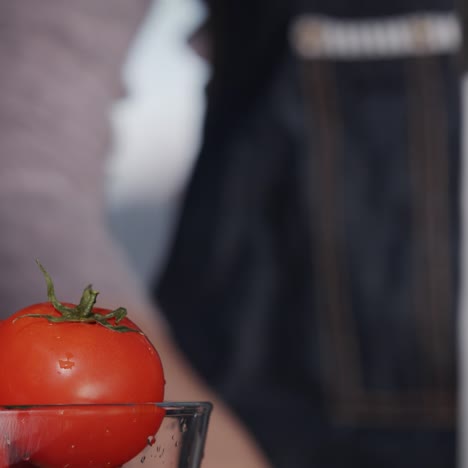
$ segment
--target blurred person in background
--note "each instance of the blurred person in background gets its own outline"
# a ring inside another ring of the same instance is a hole
[[[267,467],[267,463],[241,424],[193,371],[175,345],[166,322],[129,269],[125,257],[108,230],[105,197],[105,156],[108,152],[109,136],[109,113],[114,100],[122,96],[120,72],[130,42],[150,4],[147,0],[80,0],[76,2],[17,0],[0,4],[0,227],[0,318],[4,318],[20,308],[46,299],[45,286],[33,259],[38,257],[54,277],[60,300],[77,300],[82,287],[92,281],[100,291],[100,306],[111,308],[126,305],[131,316],[147,334],[160,352],[165,368],[167,400],[212,400],[215,406],[203,467]]]
[[[200,34],[211,41],[208,55],[214,70],[207,91],[207,106],[202,145],[188,188],[166,267],[154,285],[154,297],[160,303],[180,345],[204,377],[239,414],[277,468],[414,467],[448,468],[456,466],[457,390],[456,319],[459,285],[460,229],[459,197],[460,151],[460,31],[454,3],[449,0],[354,1],[350,0],[274,0],[238,1],[206,0],[211,15]]]
[[[452,3],[445,1],[293,1],[207,2],[212,16],[203,32],[211,37],[211,46],[202,41],[202,52],[213,62],[203,144],[186,196],[169,261],[153,295],[163,306],[164,318],[134,278],[107,228],[103,187],[109,107],[120,92],[119,73],[129,42],[147,8],[147,1],[83,1],[71,3],[43,0],[40,9],[29,0],[1,4],[0,49],[0,130],[3,154],[0,160],[0,264],[3,269],[0,290],[3,317],[26,304],[44,299],[44,285],[31,260],[38,256],[54,276],[60,297],[73,298],[91,280],[101,292],[100,305],[107,307],[125,305],[161,351],[166,370],[168,399],[212,399],[216,405],[204,467],[267,466],[263,459],[233,415],[197,377],[173,343],[172,334],[198,371],[243,419],[277,467],[449,467],[455,464],[456,387],[455,318],[458,284],[459,223],[458,190],[460,115],[459,77],[456,65],[457,36]]]

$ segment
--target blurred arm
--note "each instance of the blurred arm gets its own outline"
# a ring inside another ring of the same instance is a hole
[[[0,319],[26,305],[45,300],[45,285],[33,259],[38,257],[54,278],[59,299],[77,301],[82,288],[91,280],[100,293],[100,306],[127,306],[133,319],[146,331],[160,352],[165,363],[168,400],[212,400],[215,406],[204,467],[265,467],[266,463],[238,422],[195,375],[174,345],[164,321],[147,299],[145,293],[129,270],[123,254],[107,231],[104,189],[106,173],[104,156],[108,151],[108,112],[121,91],[119,76],[128,46],[146,10],[148,0],[83,0],[77,1],[41,0],[40,5],[34,0],[17,0],[0,3],[0,296]]]

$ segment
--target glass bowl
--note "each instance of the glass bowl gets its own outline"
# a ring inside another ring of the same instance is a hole
[[[0,468],[85,468],[142,467],[146,464],[149,468],[200,468],[212,405],[207,402],[165,402],[163,403],[124,404],[44,405],[0,408]]]

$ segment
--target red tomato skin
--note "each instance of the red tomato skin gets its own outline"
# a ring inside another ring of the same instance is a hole
[[[97,468],[121,466],[139,454],[154,436],[159,428],[165,415],[165,410],[152,404],[134,405],[101,405],[49,407],[39,407],[18,410],[12,409],[3,410],[2,419],[4,427],[4,439],[8,439],[8,446],[0,440],[0,468],[21,466],[26,460],[34,466],[44,468],[58,468],[62,467],[73,468],[93,467]]]
[[[30,306],[0,322],[0,406],[66,405],[93,404],[133,404],[163,401],[165,380],[161,360],[155,348],[145,336],[138,332],[119,332],[108,329],[97,323],[51,323],[45,318],[21,317],[28,314],[60,315],[48,301]],[[138,405],[120,409],[120,413],[109,414],[109,409],[101,407],[74,410],[64,413],[67,418],[58,418],[57,413],[45,411],[39,419],[33,409],[29,416],[22,412],[19,420],[14,420],[14,410],[0,410],[0,433],[2,420],[21,421],[22,426],[18,423],[10,424],[10,437],[14,442],[14,452],[3,444],[0,448],[0,468],[7,462],[9,467],[26,459],[42,468],[59,468],[67,465],[71,468],[89,467],[117,467],[136,456],[146,445],[148,437],[156,433],[164,417],[164,411],[154,405]],[[119,324],[137,330],[137,326],[125,317]],[[110,310],[94,307],[93,313],[108,314]],[[37,436],[31,438],[33,431]]]
[[[130,403],[161,402],[164,397],[164,375],[161,360],[155,348],[143,334],[136,332],[119,332],[107,329],[96,323],[51,323],[46,318],[20,317],[30,313],[60,316],[50,302],[28,306],[0,323],[0,405],[80,404],[101,403]],[[119,324],[138,330],[137,326],[126,317]],[[94,308],[94,313],[108,314],[108,309]]]

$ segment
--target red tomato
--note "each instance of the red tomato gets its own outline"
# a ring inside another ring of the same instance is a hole
[[[162,402],[164,395],[164,376],[161,361],[155,348],[133,322],[125,317],[124,308],[113,311],[93,307],[98,293],[86,287],[79,305],[61,304],[56,299],[51,279],[43,269],[48,285],[49,302],[29,306],[0,323],[0,405],[11,409],[0,410],[0,436],[5,440],[14,439],[15,453],[39,466],[47,468],[97,466],[119,466],[135,456],[144,448],[149,437],[154,435],[162,422],[164,411],[155,405],[143,405],[150,402]],[[17,406],[58,405],[94,405],[98,406],[28,409],[19,410]],[[0,446],[0,468],[2,458],[4,451]],[[6,433],[5,424],[7,420],[10,433]]]
[[[92,467],[97,468],[121,466],[136,456],[152,441],[165,414],[164,410],[153,404],[138,404],[134,405],[103,405],[36,407],[28,409],[7,409],[2,411],[7,421],[5,433],[8,439],[8,446],[3,449],[4,464],[3,465],[0,447],[0,468],[15,466],[20,467],[22,462],[29,461],[35,466],[53,468],[57,467],[77,468]]]
[[[96,323],[76,323],[72,322],[52,323],[45,318],[31,317],[18,318],[30,314],[43,314],[55,317],[61,316],[50,303],[42,303],[25,308],[0,323],[0,405],[76,404],[91,403],[137,403],[162,401],[164,394],[164,379],[162,366],[158,353],[146,337],[137,331],[121,333],[104,327]],[[124,318],[119,325],[139,330],[129,319]],[[93,308],[95,314],[105,314],[111,312],[105,309]]]

